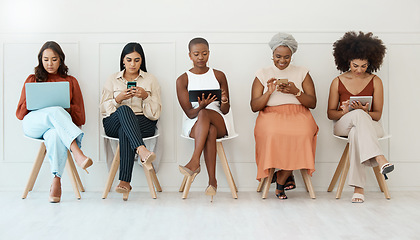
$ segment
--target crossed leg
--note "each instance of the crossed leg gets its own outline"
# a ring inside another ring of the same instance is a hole
[[[200,157],[202,152],[204,152],[205,161],[209,177],[209,184],[217,188],[217,183],[215,175],[216,157],[216,139],[224,136],[228,133],[222,116],[214,110],[203,109],[198,113],[198,118],[191,131],[190,136],[195,139],[195,147],[190,161],[184,166],[193,171],[195,171],[200,165]]]

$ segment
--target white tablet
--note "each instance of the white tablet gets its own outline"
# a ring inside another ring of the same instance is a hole
[[[355,110],[351,107],[351,103],[354,101],[361,101],[359,102],[363,105],[366,105],[366,103],[369,103],[369,109],[367,110],[371,111],[372,107],[372,101],[373,97],[371,96],[351,96],[350,98],[349,105],[349,111]]]

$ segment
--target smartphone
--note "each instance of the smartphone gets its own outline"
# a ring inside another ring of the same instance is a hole
[[[276,80],[276,85],[284,84],[288,84],[288,79],[284,78],[280,78]]]
[[[137,86],[137,82],[133,81],[134,82],[127,82],[127,89],[130,89],[132,87],[136,87]]]

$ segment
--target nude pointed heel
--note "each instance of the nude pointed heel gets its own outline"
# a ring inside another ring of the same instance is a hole
[[[88,173],[87,168],[93,165],[93,163],[92,159],[88,157],[80,166],[81,168],[87,172],[88,175],[89,173],[89,171]]]
[[[211,185],[210,185],[206,188],[205,193],[205,194],[211,196],[211,202],[213,202],[213,198],[216,194],[217,190],[217,188]]]
[[[129,192],[125,193],[123,193],[123,200],[126,201],[128,200]]]
[[[150,153],[145,159],[141,159],[141,162],[144,167],[146,167],[146,169],[150,171],[153,167],[152,163],[156,158],[156,154],[154,152],[150,152]]]
[[[122,193],[123,195],[123,200],[126,201],[128,200],[129,193],[131,192],[132,188],[130,185],[130,189],[125,188],[118,186],[115,189],[115,191],[118,193]]]

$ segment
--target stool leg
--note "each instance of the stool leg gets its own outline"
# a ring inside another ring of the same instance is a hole
[[[308,169],[301,169],[301,174],[303,179],[308,192],[309,192],[310,197],[313,199],[315,199],[315,193],[312,185],[311,178],[308,173],[307,170]]]
[[[154,168],[153,166],[153,168],[150,172],[150,173],[152,177],[152,179],[157,191],[160,192],[162,192],[162,189],[157,177],[156,172]]]
[[[221,161],[223,169],[227,179],[229,185],[231,190],[232,196],[235,200],[236,199],[238,198],[236,185],[235,184],[233,180],[233,177],[230,170],[227,160],[222,143],[220,142],[218,142],[216,143],[217,147],[217,151],[219,158]]]
[[[78,186],[79,191],[84,192],[85,192],[85,190],[82,183],[77,170],[73,159],[69,151],[67,151],[69,162],[69,166],[71,167],[72,173],[73,173],[77,183],[77,188]]]
[[[304,173],[301,172],[303,181],[305,186],[305,188],[307,191],[308,193],[309,191],[309,187],[306,180],[304,176]],[[301,171],[303,170],[302,168]]]
[[[188,178],[187,176],[184,176],[183,180],[180,187],[179,192],[183,192],[185,188],[186,183]]]
[[[266,181],[264,187],[262,198],[265,199],[266,199],[266,198],[268,194],[271,183],[274,173],[275,169],[273,168],[272,167],[269,171],[269,176],[268,176]]]
[[[262,178],[264,179],[261,179],[257,188],[257,192],[261,192],[262,189],[267,178]]]
[[[37,177],[38,175],[44,159],[45,158],[46,150],[44,143],[41,143],[39,150],[32,169],[30,176],[27,183],[26,187],[22,196],[22,200],[26,198],[29,191],[32,191],[34,185]]]
[[[155,189],[153,183],[152,177],[150,171],[143,166],[143,168],[145,175],[149,188],[150,193],[153,199],[156,199],[157,197]]]
[[[379,166],[375,167],[373,169],[377,180],[382,192],[384,192],[385,198],[387,199],[391,199],[389,191],[383,175],[381,174],[380,173]]]
[[[330,192],[334,189],[336,183],[339,177],[342,172],[344,165],[344,164],[346,160],[346,156],[348,156],[349,144],[347,143],[345,150],[344,150],[341,158],[338,165],[333,177],[327,191]]]
[[[67,156],[66,166],[68,174],[69,175],[72,186],[77,199],[81,199],[81,197],[77,183],[75,176],[72,169],[70,165],[73,160],[72,160],[71,156],[68,151],[68,158]]]
[[[349,169],[349,164],[350,166],[349,160],[348,151],[347,149],[345,156],[345,161],[342,174],[341,175],[339,185],[337,189],[336,198],[337,199],[341,198],[341,196],[344,186]],[[348,144],[347,147],[345,148],[348,148]]]
[[[119,143],[115,152],[113,160],[111,165],[111,169],[109,171],[108,177],[104,191],[102,197],[102,199],[106,199],[108,194],[109,193],[113,182],[120,164],[120,152]]]
[[[377,180],[378,184],[380,188],[381,192],[384,192],[382,182],[380,178],[382,177],[380,173],[379,166],[375,167],[373,167],[373,171]]]

